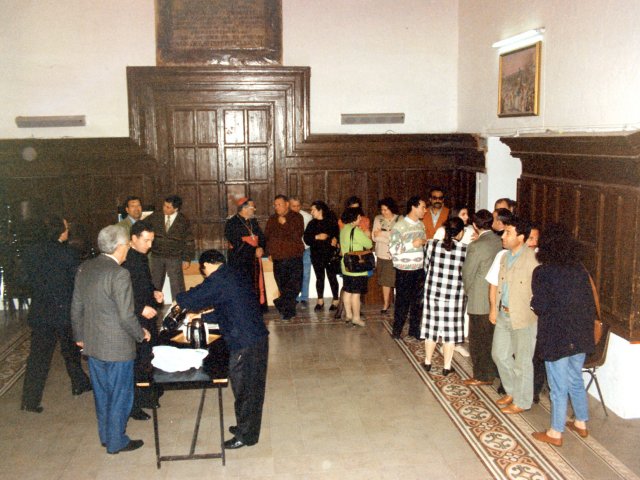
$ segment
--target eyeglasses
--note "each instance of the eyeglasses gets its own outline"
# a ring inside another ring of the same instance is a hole
[[[436,200],[443,200],[444,196],[431,196],[431,199]]]

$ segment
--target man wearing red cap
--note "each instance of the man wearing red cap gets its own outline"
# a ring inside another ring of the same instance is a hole
[[[266,243],[265,236],[259,225],[255,215],[256,208],[253,199],[246,197],[242,197],[236,201],[237,213],[228,219],[225,225],[225,237],[229,243],[228,258],[228,264],[235,268],[251,280],[255,292],[263,311],[267,311],[264,277],[262,267],[262,258]]]

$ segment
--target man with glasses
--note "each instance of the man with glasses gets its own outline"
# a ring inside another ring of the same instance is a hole
[[[429,197],[429,207],[423,219],[427,239],[432,239],[440,226],[442,226],[449,215],[449,209],[444,206],[444,192],[439,187],[435,187],[430,190]]]

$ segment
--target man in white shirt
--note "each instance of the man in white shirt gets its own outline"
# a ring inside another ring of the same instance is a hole
[[[308,306],[309,290],[310,277],[311,267],[310,246],[305,243],[305,250],[303,256],[303,276],[301,290],[296,300],[296,302],[301,304],[304,308]],[[313,218],[311,214],[303,210],[302,207],[301,200],[295,196],[289,196],[289,207],[291,211],[301,214],[303,218],[305,231],[308,224]]]

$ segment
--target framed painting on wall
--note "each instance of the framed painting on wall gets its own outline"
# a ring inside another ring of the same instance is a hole
[[[539,114],[540,74],[541,41],[532,45],[513,51],[501,54],[499,64],[498,117],[518,116],[531,116]]]

